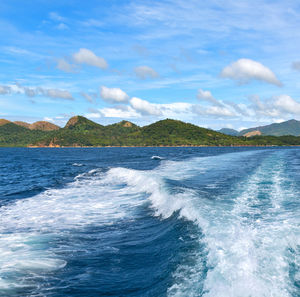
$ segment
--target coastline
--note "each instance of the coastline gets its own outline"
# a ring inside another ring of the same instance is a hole
[[[300,147],[300,145],[179,145],[175,146],[167,145],[159,145],[157,146],[16,146],[14,147],[31,148],[147,148],[145,147],[154,148],[164,148],[162,147],[168,148],[172,148],[193,147]]]

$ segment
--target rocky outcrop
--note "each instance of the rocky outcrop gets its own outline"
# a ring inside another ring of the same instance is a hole
[[[75,116],[70,118],[65,126],[65,128],[68,128],[75,125],[78,121],[79,120],[79,116]]]
[[[253,131],[243,134],[245,135],[242,136],[248,137],[249,139],[249,137],[262,135],[261,131],[257,130]]]

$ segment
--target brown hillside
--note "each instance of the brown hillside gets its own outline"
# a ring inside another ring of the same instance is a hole
[[[14,121],[14,124],[27,128],[29,128],[30,124],[22,121]]]
[[[79,117],[77,116],[72,117],[70,118],[65,126],[67,128],[71,126],[74,126],[78,121]]]
[[[5,119],[0,119],[0,126],[10,123],[10,121]]]
[[[252,131],[245,134],[243,136],[247,137],[258,136],[262,134],[259,130],[254,130],[256,131]]]
[[[127,121],[123,121],[122,124],[123,127],[132,127],[132,123]]]
[[[60,127],[52,123],[45,121],[38,121],[34,123],[29,125],[29,129],[33,130],[37,130],[48,131],[56,130],[60,129]]]

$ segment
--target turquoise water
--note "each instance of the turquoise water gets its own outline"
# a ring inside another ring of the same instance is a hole
[[[221,297],[300,296],[300,150],[292,148],[257,149],[253,148],[133,148],[77,149],[12,149],[1,148],[0,156],[0,296],[207,296]]]

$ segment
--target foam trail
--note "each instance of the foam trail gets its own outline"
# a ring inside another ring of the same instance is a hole
[[[168,197],[150,196],[153,205],[158,213],[164,217],[168,217],[172,211],[179,211],[181,216],[198,224],[204,233],[208,252],[208,269],[202,292],[200,284],[197,290],[189,285],[199,283],[199,274],[203,274],[200,260],[198,264],[198,269],[194,269],[195,273],[186,278],[182,276],[181,283],[176,283],[170,287],[168,292],[170,296],[227,296],[242,297],[246,296],[265,297],[271,296],[276,297],[292,296],[293,285],[289,276],[289,266],[290,260],[287,254],[287,249],[295,242],[295,238],[299,237],[299,212],[296,219],[284,210],[284,201],[296,196],[290,189],[285,187],[286,178],[283,172],[284,160],[279,153],[275,153],[261,161],[261,165],[255,172],[219,201],[202,199],[199,194],[189,190],[179,195],[173,195]],[[186,167],[190,177],[197,172],[197,164],[204,175],[205,171],[203,163],[194,161],[194,165]],[[179,179],[175,166],[182,167],[184,172],[185,166],[173,163],[169,175],[173,178]],[[163,175],[168,178],[168,166],[165,165]],[[175,274],[183,268],[179,267]],[[214,166],[220,166],[216,162]],[[225,157],[215,158],[220,159]]]
[[[288,267],[291,256],[286,253],[288,246],[294,249],[294,263],[299,263],[297,255],[299,232],[299,212],[288,213],[283,210],[287,199],[296,199],[292,189],[286,187],[287,181],[284,171],[284,154],[275,152],[264,155],[260,152],[246,152],[203,158],[196,158],[182,162],[162,161],[162,165],[152,171],[140,171],[122,168],[112,168],[106,173],[95,170],[77,177],[74,182],[61,189],[49,190],[34,197],[18,201],[0,209],[0,252],[7,256],[0,259],[0,289],[31,284],[29,271],[38,275],[61,268],[67,264],[48,243],[53,238],[60,236],[64,233],[73,232],[94,224],[98,226],[112,224],[119,220],[135,218],[135,213],[139,206],[150,202],[156,216],[167,219],[175,212],[179,212],[180,217],[196,223],[199,227],[198,240],[206,246],[206,251],[193,251],[193,265],[179,265],[174,273],[174,282],[168,290],[168,296],[245,297],[245,290],[250,297],[280,297],[291,296],[291,283]],[[227,178],[245,166],[241,173],[250,168],[247,164],[248,158],[260,158],[261,165],[251,174],[244,177],[213,199],[204,199],[198,188],[204,178],[208,176],[214,183],[205,189],[216,190],[223,189]],[[180,186],[180,182],[190,181],[198,187]],[[178,185],[170,189],[167,180],[178,181]],[[216,175],[211,177],[213,171]]]
[[[117,221],[123,219],[129,220],[134,217],[134,212],[137,207],[145,202],[145,196],[140,193],[137,194],[114,180],[114,169],[107,175],[94,170],[86,174],[80,175],[74,181],[62,189],[52,189],[31,198],[23,199],[0,209],[0,296],[2,290],[11,290],[21,287],[32,286],[32,279],[65,266],[67,262],[57,254],[55,249],[49,243],[55,239],[94,224],[98,226],[112,224]],[[122,169],[115,169],[118,174],[122,176]]]

